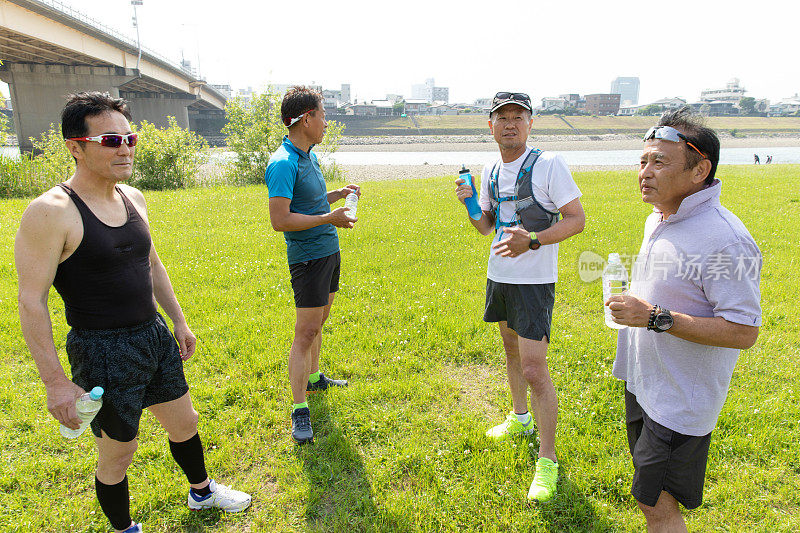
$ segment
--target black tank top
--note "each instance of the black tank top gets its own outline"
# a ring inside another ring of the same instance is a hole
[[[60,184],[61,188],[67,192],[80,213],[83,225],[83,238],[74,253],[58,265],[53,284],[64,301],[67,323],[74,328],[85,329],[107,329],[128,327],[140,324],[152,318],[157,311],[153,295],[150,259],[151,240],[148,227],[129,200],[117,186],[116,190],[122,198],[127,212],[127,221],[122,226],[112,227],[101,222],[75,192],[68,185]]]

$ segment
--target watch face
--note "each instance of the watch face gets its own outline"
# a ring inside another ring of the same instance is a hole
[[[669,314],[661,313],[656,316],[654,322],[654,326],[660,330],[665,331],[671,328],[673,324],[673,317]]]

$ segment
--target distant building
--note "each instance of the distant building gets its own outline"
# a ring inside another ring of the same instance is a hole
[[[733,101],[721,100],[716,100],[714,101],[703,101],[690,104],[693,110],[696,112],[706,116],[723,116],[736,115],[740,112],[738,106],[737,108],[738,100],[735,104]]]
[[[392,102],[394,104],[403,101],[404,99],[403,95],[397,94],[387,94],[385,99]]]
[[[428,113],[435,115],[458,115],[458,109],[454,106],[446,104],[434,104],[428,109]]]
[[[425,84],[418,84],[412,85],[412,99],[424,100],[430,104],[436,102],[448,104],[449,102],[449,87],[436,87],[435,84],[434,78],[425,79]]]
[[[494,98],[479,98],[474,101],[474,107],[478,108],[487,112],[491,109],[491,104]]]
[[[430,104],[427,100],[421,99],[410,99],[405,101],[405,110],[406,114],[421,114],[425,113],[430,106]]]
[[[770,116],[786,116],[800,113],[800,92],[792,97],[784,99],[777,103],[769,106],[769,110],[768,112]]]
[[[629,106],[621,106],[617,114],[621,116],[632,116],[647,108],[651,108],[651,114],[660,114],[666,111],[669,111],[677,109],[686,104],[686,101],[680,98],[670,98],[669,97],[660,99],[648,104]]]
[[[730,102],[737,105],[745,93],[745,89],[740,86],[740,80],[737,78],[732,78],[727,84],[724,89],[711,89],[703,90],[701,93],[700,101],[704,103],[717,102]]]
[[[618,77],[612,81],[610,93],[616,94],[620,94],[621,99],[620,100],[621,106],[634,106],[638,104],[640,81],[638,77]]]
[[[590,94],[585,96],[585,108],[586,112],[595,115],[615,115],[618,113],[620,106],[620,94]]]
[[[357,103],[349,106],[349,110],[353,112],[351,113],[356,116],[377,116],[377,106],[372,104],[362,103]]]
[[[233,93],[230,84],[210,84],[209,86],[224,95],[227,99],[231,98]]]
[[[539,110],[545,112],[564,111],[568,105],[568,101],[562,97],[545,97],[540,101],[542,102],[541,106]]]

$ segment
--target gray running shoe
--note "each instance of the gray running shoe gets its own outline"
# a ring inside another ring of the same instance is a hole
[[[310,420],[310,410],[306,407],[304,407],[293,411],[291,416],[292,422],[292,437],[297,444],[303,444],[307,442],[313,441],[313,432]]]
[[[345,387],[349,384],[347,380],[338,380],[329,378],[322,373],[320,373],[320,379],[315,383],[308,382],[307,387],[307,392],[311,392],[324,391],[331,387]]]

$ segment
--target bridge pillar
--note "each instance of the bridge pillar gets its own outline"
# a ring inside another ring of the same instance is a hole
[[[53,65],[26,63],[4,63],[0,68],[0,79],[10,85],[14,121],[20,150],[25,151],[33,151],[33,145],[29,137],[38,138],[41,134],[49,129],[51,124],[59,124],[61,113],[68,94],[83,91],[95,91],[108,92],[111,96],[119,97],[118,87],[136,78],[136,70],[116,67]]]
[[[123,88],[119,94],[128,101],[134,121],[138,122],[145,120],[159,127],[166,127],[168,123],[167,117],[172,115],[176,118],[178,127],[189,129],[189,119],[188,106],[196,102],[198,97],[191,94],[127,92]]]

